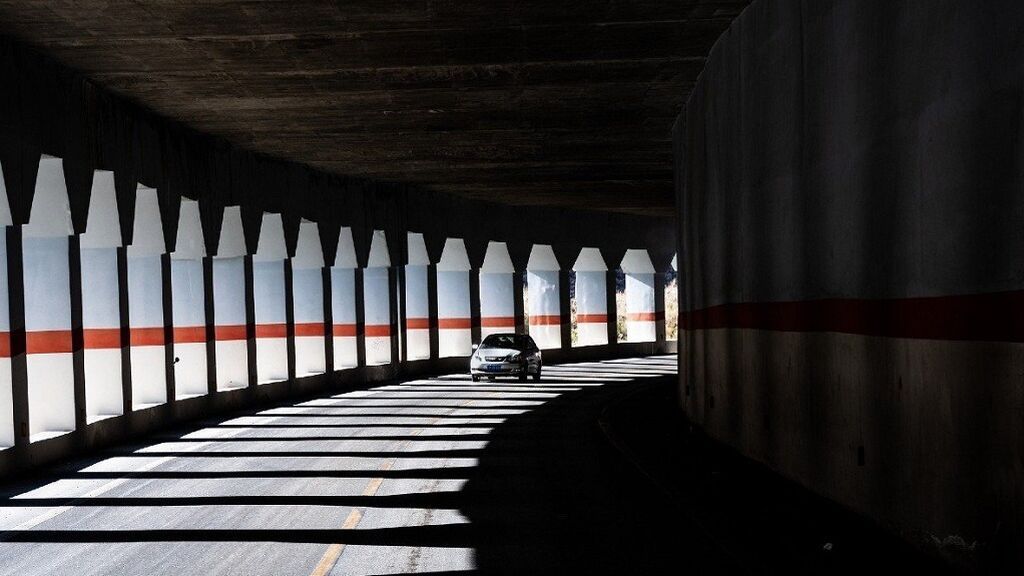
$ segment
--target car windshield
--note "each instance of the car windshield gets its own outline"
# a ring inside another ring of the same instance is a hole
[[[493,334],[486,337],[481,344],[481,348],[493,348],[516,349],[522,349],[519,340],[516,335],[508,334]]]

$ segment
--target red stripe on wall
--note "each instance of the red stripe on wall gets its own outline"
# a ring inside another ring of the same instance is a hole
[[[391,335],[390,325],[385,325],[365,325],[365,337],[387,337]]]
[[[515,327],[515,316],[508,316],[506,317],[481,317],[481,327],[498,328]]]
[[[295,337],[321,337],[325,335],[325,327],[323,322],[315,322],[313,323],[299,323],[295,324]]]
[[[334,337],[355,337],[357,333],[356,324],[334,324],[333,327],[332,333]]]
[[[0,358],[11,358],[10,333],[8,332],[0,332]]]
[[[174,342],[183,344],[190,343],[206,343],[206,330],[205,326],[193,326],[191,327],[174,327],[173,334]]]
[[[654,312],[636,312],[627,314],[627,320],[635,322],[654,322],[664,318],[664,313]]]
[[[438,323],[439,329],[471,329],[471,318],[439,318]]]
[[[561,325],[561,319],[560,315],[533,315],[529,317],[529,325]]]
[[[742,328],[802,332],[834,332],[873,336],[950,340],[1024,342],[1024,291],[985,294],[880,300],[846,299],[830,299],[796,302],[726,304],[681,314],[681,324],[685,330],[699,330],[720,328]]]
[[[429,329],[430,325],[429,318],[406,318],[406,330],[425,329]]]
[[[34,331],[26,333],[26,353],[31,354],[60,353],[68,353],[72,352],[72,338],[70,330],[53,330],[49,331]]]
[[[287,326],[283,323],[276,323],[274,324],[257,324],[255,328],[255,333],[257,338],[285,338],[287,334]]]
[[[215,326],[215,339],[218,341],[246,340],[246,325],[223,325],[221,326]]]
[[[577,323],[600,323],[604,324],[608,322],[608,318],[607,314],[577,314]]]
[[[84,344],[84,349],[119,349],[121,346],[121,328],[88,328],[83,330]]]
[[[131,346],[159,346],[164,344],[165,340],[163,327],[145,327],[141,328],[130,328],[130,342]]]

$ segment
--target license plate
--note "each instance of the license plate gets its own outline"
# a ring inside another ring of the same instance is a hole
[[[501,364],[489,364],[485,366],[485,370],[490,371],[499,371],[503,368]]]

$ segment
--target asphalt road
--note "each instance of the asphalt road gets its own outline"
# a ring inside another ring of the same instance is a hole
[[[30,482],[0,487],[0,575],[169,574],[309,575],[313,574],[486,573],[606,573],[659,574],[686,565],[717,573],[729,570],[719,551],[686,523],[647,480],[611,447],[596,422],[604,407],[629,390],[676,374],[675,356],[546,367],[543,381],[526,383],[510,380],[473,383],[463,374],[348,392],[237,416],[183,432],[148,438],[144,444],[111,450],[94,459],[51,468]]]

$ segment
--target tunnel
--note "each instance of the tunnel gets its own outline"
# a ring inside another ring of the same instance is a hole
[[[702,0],[281,1],[186,0],[158,1],[0,2],[0,575],[306,574],[1020,574],[1024,567],[1024,6],[1016,1]]]

